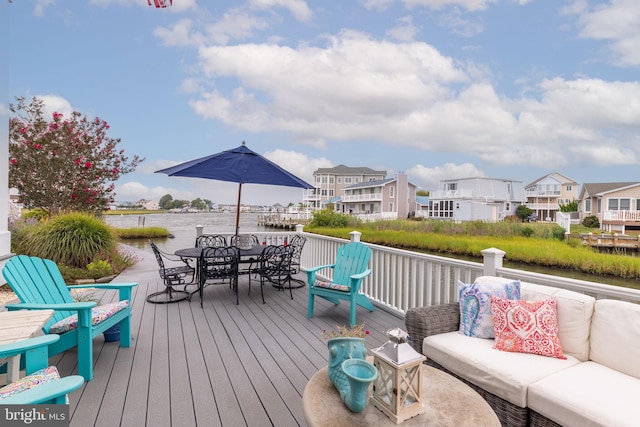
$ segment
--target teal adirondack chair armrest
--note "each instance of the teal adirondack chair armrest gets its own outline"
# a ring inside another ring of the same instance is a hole
[[[0,345],[0,358],[10,357],[20,355],[23,357],[25,372],[30,373],[48,367],[48,346],[56,342],[61,338],[57,335],[51,334],[28,339],[12,343]]]
[[[48,383],[42,384],[29,390],[25,390],[20,393],[2,400],[0,404],[17,404],[15,405],[48,403],[57,404],[66,404],[66,395],[80,388],[84,383],[84,377],[77,375],[71,375]]]
[[[138,283],[107,283],[105,284],[96,284],[74,285],[68,286],[69,290],[75,289],[90,288],[110,290],[119,290],[119,300],[131,300],[132,288],[138,286]]]
[[[324,265],[313,267],[302,267],[301,269],[307,273],[308,284],[312,286],[315,281],[316,273],[321,270],[327,268],[335,268],[335,264],[326,264],[328,265]]]
[[[84,383],[84,377],[77,375],[73,375],[68,377],[57,379],[47,383],[37,385],[37,386],[1,400],[0,404],[36,404],[43,403],[66,404],[66,395],[80,388]],[[48,366],[48,346],[60,340],[60,336],[54,334],[50,334],[7,344],[0,345],[0,358],[22,355],[25,364],[24,368],[27,376]]]
[[[98,304],[94,301],[90,301],[88,302],[65,303],[51,304],[43,304],[27,303],[9,304],[4,306],[8,310],[33,309],[50,309],[56,311],[76,311],[78,316],[78,328],[89,328],[92,324],[92,308]],[[42,329],[46,332],[48,332],[48,327]]]
[[[368,269],[361,273],[350,275],[351,285],[350,284],[351,288],[354,292],[359,292],[360,287],[364,278],[372,273],[372,269]]]

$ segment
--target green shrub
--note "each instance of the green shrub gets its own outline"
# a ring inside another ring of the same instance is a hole
[[[585,217],[582,222],[582,225],[589,228],[599,228],[600,226],[599,220],[598,220],[597,216],[593,215],[592,215]]]
[[[90,263],[85,267],[88,271],[91,278],[96,279],[110,275],[114,272],[111,265],[108,261],[104,260],[97,260]]]
[[[523,227],[522,230],[522,236],[525,237],[530,237],[534,234],[534,230],[530,227]]]
[[[110,227],[93,215],[81,213],[69,213],[57,216],[45,223],[30,230],[21,243],[21,253],[53,260],[58,264],[63,264],[71,267],[84,268],[91,262],[116,249],[116,237]]]
[[[313,212],[313,218],[310,223],[310,227],[323,227],[338,228],[345,227],[349,225],[349,217],[343,214],[338,213],[328,209]]]

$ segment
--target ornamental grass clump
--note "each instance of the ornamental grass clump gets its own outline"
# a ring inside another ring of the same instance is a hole
[[[322,331],[322,337],[327,340],[335,338],[344,337],[362,338],[366,338],[366,335],[369,335],[369,330],[365,329],[365,323],[363,322],[362,324],[353,326],[348,328],[345,326],[336,326],[336,330],[329,331],[325,330]]]

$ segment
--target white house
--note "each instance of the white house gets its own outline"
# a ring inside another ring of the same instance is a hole
[[[490,222],[502,221],[507,216],[514,215],[518,206],[526,202],[524,187],[522,182],[513,180],[479,177],[472,178],[450,179],[440,181],[437,191],[431,192],[429,198],[429,219],[444,219],[458,221],[480,220]]]

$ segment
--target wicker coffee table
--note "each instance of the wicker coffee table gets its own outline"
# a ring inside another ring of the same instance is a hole
[[[467,426],[500,427],[500,423],[496,415],[486,401],[475,391],[459,380],[439,370],[422,364],[423,376],[423,396],[425,396],[425,412],[402,423],[401,426]],[[306,421],[310,427],[375,426],[397,426],[386,415],[370,403],[361,413],[352,413],[341,400],[339,394],[328,377],[326,366],[313,375],[306,386],[303,395],[303,408]]]

